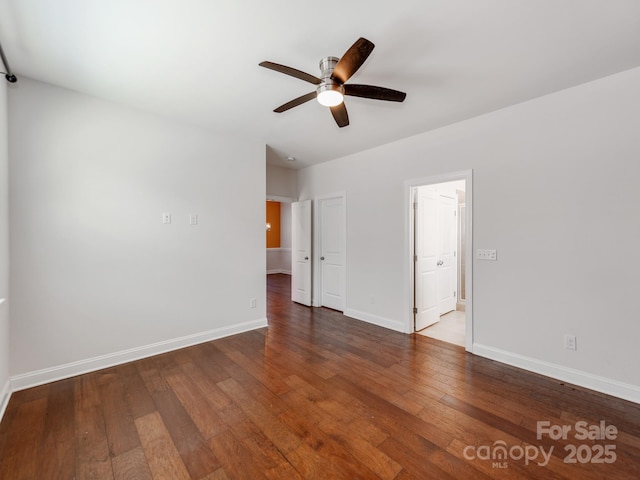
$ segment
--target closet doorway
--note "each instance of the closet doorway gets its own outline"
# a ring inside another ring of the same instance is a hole
[[[412,183],[409,193],[411,214],[410,224],[411,286],[413,331],[418,333],[462,346],[471,352],[472,342],[472,323],[469,293],[471,284],[470,263],[466,260],[471,257],[470,219],[468,214],[470,179],[470,175],[452,175],[451,181],[447,177]]]

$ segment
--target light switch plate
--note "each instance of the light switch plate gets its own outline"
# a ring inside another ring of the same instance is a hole
[[[480,260],[484,260],[497,261],[497,252],[496,250],[488,249],[478,249],[476,252],[476,259]]]

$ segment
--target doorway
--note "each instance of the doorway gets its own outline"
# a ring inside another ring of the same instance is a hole
[[[471,294],[472,277],[471,264],[466,260],[471,257],[472,248],[471,227],[471,171],[467,171],[407,182],[407,201],[409,205],[408,225],[409,289],[410,316],[406,330],[464,346],[469,351],[473,351]]]
[[[314,243],[316,252],[315,257],[316,261],[315,278],[314,306],[322,306],[343,312],[345,308],[346,298],[346,194],[343,192],[315,198],[315,230]]]
[[[288,197],[284,197],[271,195],[267,195],[266,202],[266,274],[267,295],[274,282],[269,280],[283,275],[291,277],[292,271],[292,205],[296,199]]]

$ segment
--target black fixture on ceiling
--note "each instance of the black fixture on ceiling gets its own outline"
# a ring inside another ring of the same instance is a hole
[[[11,83],[15,83],[17,80],[16,76],[12,74],[11,70],[1,45],[0,43],[0,56],[2,60],[6,72],[1,72],[5,74],[5,76],[6,80]]]
[[[364,38],[359,38],[345,53],[342,58],[326,57],[320,60],[320,78],[290,67],[267,61],[261,62],[260,66],[285,74],[316,85],[316,91],[301,96],[282,105],[274,110],[278,114],[316,98],[321,105],[329,107],[338,127],[344,127],[350,124],[346,108],[344,104],[344,96],[347,95],[379,100],[401,102],[405,99],[406,93],[382,87],[357,84],[345,84],[350,77],[359,69],[371,53],[375,46],[372,42]]]

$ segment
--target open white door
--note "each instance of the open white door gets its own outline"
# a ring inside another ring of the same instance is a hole
[[[439,242],[436,229],[431,227],[435,224],[438,213],[438,195],[434,190],[426,188],[416,188],[414,202],[415,236],[415,254],[414,259],[415,271],[415,331],[421,330],[439,321],[439,313],[437,297],[437,270]]]
[[[457,271],[457,260],[456,256],[457,242],[457,199],[452,197],[440,194],[438,200],[438,210],[439,240],[437,270],[439,315],[443,315],[456,309]]]
[[[311,223],[311,200],[292,203],[291,208],[292,246],[292,268],[291,295],[292,301],[305,305],[311,306]]]
[[[464,286],[463,298],[465,322],[465,349],[472,353],[474,348],[473,327],[473,262],[471,262],[473,245],[472,209],[472,171],[468,170],[426,178],[420,178],[405,182],[405,202],[406,228],[405,232],[406,288],[406,309],[404,324],[406,332],[423,330],[430,325],[440,320],[440,309],[447,295],[449,296],[447,310],[456,308],[461,300],[456,277],[461,278]],[[448,200],[441,201],[441,197],[448,197],[453,200],[455,210],[446,215],[452,224],[448,234],[437,233],[441,226],[450,224],[444,214],[440,216],[441,211],[448,210]],[[448,272],[438,279],[439,270],[447,271],[450,263],[457,266],[447,281]],[[447,247],[440,246],[448,237],[456,240]],[[465,213],[462,223],[458,222],[458,217],[463,217],[460,208],[463,204]],[[460,232],[464,232],[460,239]]]
[[[318,203],[319,217],[319,244],[320,276],[320,293],[321,305],[330,308],[343,312],[345,308],[345,253],[346,247],[345,196],[337,197],[320,199]]]

